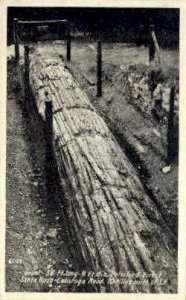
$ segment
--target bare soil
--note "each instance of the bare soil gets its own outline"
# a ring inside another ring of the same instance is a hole
[[[31,273],[42,277],[50,276],[56,270],[72,270],[77,267],[72,259],[70,250],[72,246],[69,240],[66,226],[58,213],[58,208],[56,202],[60,196],[59,192],[55,186],[51,186],[53,197],[53,202],[50,204],[46,188],[45,163],[45,143],[43,137],[42,130],[39,126],[37,118],[31,118],[25,109],[16,72],[15,63],[11,60],[8,65],[8,80],[7,119],[7,169],[6,222],[6,291],[10,292],[39,291],[41,292],[60,291],[64,292],[69,290],[73,291],[73,287],[67,284],[60,285],[56,283],[29,283],[22,282],[23,278],[29,278],[33,277],[25,274]]]

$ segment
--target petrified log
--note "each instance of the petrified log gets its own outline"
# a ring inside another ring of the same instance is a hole
[[[51,57],[35,51],[31,58],[30,67],[30,84],[35,97],[39,114],[45,119],[45,100],[52,100],[53,108],[53,145],[61,183],[65,196],[66,203],[65,207],[73,237],[76,237],[76,243],[83,259],[87,265],[87,269],[95,272],[104,271],[109,273],[113,272],[120,273],[133,272],[133,274],[158,274],[162,273],[163,278],[169,281],[163,284],[158,281],[151,285],[149,280],[143,281],[139,284],[120,284],[117,280],[112,284],[108,284],[107,278],[101,286],[97,285],[97,289],[102,291],[119,292],[176,292],[176,261],[174,257],[174,250],[171,245],[173,236],[162,219],[161,213],[145,192],[134,168],[118,144],[105,123],[91,104],[87,96],[76,82],[63,62],[57,57]]]

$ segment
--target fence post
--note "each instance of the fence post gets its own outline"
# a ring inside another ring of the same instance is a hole
[[[46,182],[46,186],[49,198],[50,200],[51,193],[50,195],[52,182],[53,176],[52,162],[53,154],[53,127],[52,108],[52,101],[50,100],[51,101],[46,100],[45,103],[45,132],[44,130],[45,136],[45,166]],[[47,91],[45,94],[46,98],[48,96]]]
[[[13,21],[14,27],[13,25],[14,29],[13,31],[14,35],[14,39],[15,51],[15,58],[18,63],[19,61],[19,46],[18,35],[17,30],[18,22],[18,18],[14,18],[14,23]]]
[[[98,40],[97,47],[97,97],[101,97],[102,95],[102,47],[101,40]]]
[[[67,60],[70,61],[71,59],[71,38],[70,27],[70,23],[68,20],[67,25]]]
[[[45,132],[46,150],[46,161],[49,162],[51,157],[52,152],[52,148],[53,141],[52,143],[53,133],[53,126],[52,109],[52,101],[45,100]],[[44,95],[47,96],[47,94]]]
[[[167,137],[167,161],[169,165],[173,160],[174,156],[174,109],[175,91],[175,86],[173,86],[172,85],[170,94],[169,111],[168,120]]]
[[[29,49],[28,45],[25,45],[24,48],[24,58],[25,66],[24,75],[24,79],[25,95],[25,100],[28,105],[29,93],[30,89],[29,80],[29,62],[30,64],[29,59]]]
[[[154,59],[155,55],[155,46],[152,38],[152,34],[154,30],[154,25],[149,25],[149,62],[150,62]]]
[[[29,63],[30,65],[29,56],[29,49],[28,45],[25,45],[24,48],[24,54],[25,68],[25,77],[26,83],[29,83]]]

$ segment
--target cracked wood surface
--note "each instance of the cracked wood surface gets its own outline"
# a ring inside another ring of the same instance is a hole
[[[54,151],[61,183],[65,196],[65,208],[70,224],[72,236],[76,238],[76,242],[82,257],[86,264],[88,269],[97,272],[101,270],[106,271],[143,273],[154,274],[161,274],[168,282],[162,285],[157,281],[151,286],[150,282],[138,285],[132,284],[128,286],[117,283],[109,285],[105,282],[101,289],[110,292],[150,292],[154,293],[165,292],[176,292],[176,262],[173,244],[174,237],[164,222],[158,209],[152,201],[146,194],[134,168],[116,141],[103,120],[98,114],[86,95],[72,76],[62,60],[58,56],[52,58],[36,50],[31,56],[30,67],[30,84],[35,97],[37,108],[40,115],[45,119],[45,100],[52,100],[53,108],[53,128],[54,132],[53,139]]]

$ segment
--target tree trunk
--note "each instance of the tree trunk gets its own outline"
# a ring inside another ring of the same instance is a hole
[[[91,104],[87,96],[76,82],[63,62],[57,57],[51,59],[36,52],[32,56],[30,66],[30,84],[35,97],[38,111],[45,120],[45,100],[52,100],[53,110],[53,146],[61,183],[65,196],[65,212],[68,216],[72,237],[76,239],[75,243],[88,270],[96,272],[102,271],[106,274],[115,274],[116,278],[120,275],[120,281],[116,280],[111,284],[105,275],[103,285],[97,285],[97,290],[112,292],[176,292],[176,263],[173,250],[171,245],[173,237],[161,216],[161,213],[145,192],[136,171],[126,156],[123,152],[105,123]],[[138,277],[142,280],[140,284],[129,284],[121,282],[122,275],[128,272]],[[162,275],[162,279],[169,281],[162,283],[157,280],[151,285],[153,274]],[[144,274],[149,274],[149,279],[144,283]]]

